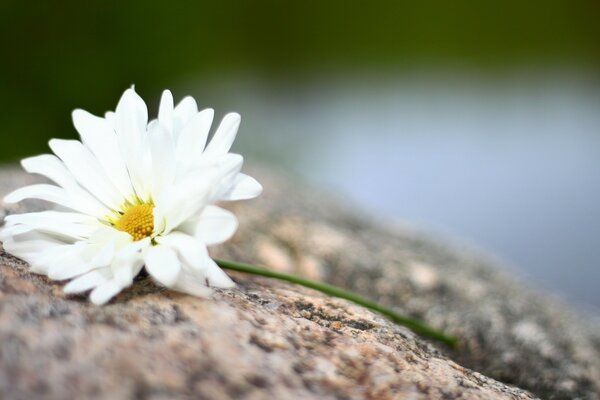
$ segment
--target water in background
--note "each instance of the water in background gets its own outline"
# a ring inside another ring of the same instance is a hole
[[[274,85],[269,88],[258,83],[239,82],[227,87],[215,87],[213,92],[204,87],[196,93],[201,102],[242,112],[243,122],[236,149],[244,153],[269,160],[298,173],[310,182],[352,198],[373,213],[409,221],[429,229],[463,239],[503,259],[540,286],[552,289],[580,305],[595,308],[600,307],[600,266],[598,260],[600,245],[600,88],[597,82],[570,75],[538,77],[524,75],[502,79],[424,75],[380,80],[324,79],[298,85]],[[216,93],[230,93],[215,103]]]

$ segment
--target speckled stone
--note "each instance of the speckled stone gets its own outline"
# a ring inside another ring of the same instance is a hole
[[[212,299],[199,299],[160,288],[143,276],[108,305],[100,308],[89,303],[85,296],[64,296],[61,284],[28,272],[26,264],[4,253],[0,257],[0,398],[21,399],[107,398],[198,399],[459,399],[598,398],[600,375],[600,329],[591,319],[584,320],[557,302],[522,286],[481,256],[437,242],[406,227],[380,223],[331,199],[260,167],[251,172],[266,186],[262,198],[233,205],[242,227],[233,240],[215,250],[215,256],[256,263],[341,285],[462,337],[462,347],[455,351],[428,341],[357,306],[306,289],[263,278],[231,274],[238,285],[235,289],[218,291]],[[12,169],[0,172],[0,195],[33,179]],[[1,214],[44,208],[39,202],[1,208]]]

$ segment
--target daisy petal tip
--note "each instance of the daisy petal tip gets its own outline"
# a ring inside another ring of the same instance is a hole
[[[53,138],[48,141],[48,144],[51,150],[55,153],[57,153],[57,148],[59,153],[60,152],[60,148],[70,141],[63,139],[61,139]]]
[[[72,282],[67,283],[63,288],[63,293],[66,295],[76,295],[92,288],[83,289],[79,287],[71,281]]]
[[[3,198],[3,202],[7,204],[13,204],[17,203],[22,200],[21,199],[17,191],[12,191],[14,192],[10,193]]]
[[[254,188],[254,193],[252,193],[252,196],[255,197],[261,195],[264,189],[264,187],[258,181],[254,180],[255,187]]]
[[[32,173],[31,171],[43,157],[53,157],[50,155],[45,155],[27,157],[23,159],[21,159],[20,164],[24,170],[28,172],[28,173]]]
[[[136,91],[135,89],[135,85],[133,83],[129,88],[125,90],[119,102],[119,104],[124,101],[137,101],[138,99],[143,101]],[[119,108],[118,105],[117,108]]]
[[[161,98],[161,104],[162,102],[162,101],[166,101],[169,103],[173,103],[173,97],[172,93],[169,89],[165,89],[162,93]]]
[[[47,276],[48,276],[49,279],[55,281],[60,281],[64,279],[61,276],[57,271],[52,271],[54,270],[50,269]]]
[[[210,287],[222,289],[231,289],[235,287],[236,287],[236,283],[230,279],[228,280],[224,280],[212,281],[214,280],[209,281]]]
[[[229,280],[227,281],[223,280],[223,281],[218,282],[218,284],[211,283],[211,286],[214,287],[224,289],[231,289],[236,287],[237,285],[234,281],[229,278]]]
[[[92,124],[99,118],[86,111],[82,109],[74,109],[71,114],[73,124],[76,129],[80,134],[83,132],[89,131],[90,127],[90,124]]]
[[[122,288],[115,282],[109,281],[97,287],[91,292],[90,297],[90,301],[96,305],[101,306],[107,303],[115,296],[120,292]]]
[[[103,299],[102,300],[97,297],[97,296],[95,297],[91,295],[90,296],[90,301],[94,304],[98,306],[102,306],[109,302],[111,298]]]
[[[210,286],[215,288],[228,289],[232,288],[236,286],[235,282],[219,267],[213,261],[209,267],[206,276],[207,281]]]
[[[79,109],[75,109],[70,113],[73,121],[75,125],[77,120],[78,120],[85,115],[86,112],[84,110],[77,108]]]
[[[241,116],[239,113],[235,112],[231,112],[227,114],[226,114],[224,118],[230,120],[232,124],[237,123],[239,123],[241,120]]]
[[[66,295],[74,295],[80,293],[72,287],[69,287],[68,284],[63,287],[63,293]]]
[[[181,269],[181,265],[176,254],[173,250],[163,246],[156,246],[150,248],[147,252],[146,256],[144,257],[148,273],[157,281],[161,284],[167,287],[172,287],[177,282]]]

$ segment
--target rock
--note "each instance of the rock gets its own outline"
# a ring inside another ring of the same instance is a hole
[[[266,265],[349,288],[463,338],[461,348],[452,350],[418,336],[358,306],[305,289],[272,280],[240,274],[231,274],[239,287],[217,292],[212,300],[199,299],[160,288],[144,276],[107,306],[95,307],[83,296],[64,296],[61,284],[29,273],[25,264],[4,253],[0,259],[0,398],[93,398],[322,399],[453,398],[476,399],[579,398],[598,399],[600,376],[600,337],[597,323],[583,319],[553,299],[526,288],[477,254],[441,244],[403,226],[386,226],[345,207],[338,202],[261,168],[252,172],[266,187],[261,199],[233,205],[242,226],[232,241],[214,250],[214,256]],[[11,169],[0,172],[0,195],[32,178]],[[7,213],[45,207],[37,202],[2,210]]]

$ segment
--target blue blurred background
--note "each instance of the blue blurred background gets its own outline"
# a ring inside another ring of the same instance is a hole
[[[0,161],[8,163],[30,154],[46,152],[49,137],[75,137],[69,112],[77,106],[98,114],[114,107],[122,91],[133,83],[155,112],[162,88],[171,88],[177,98],[193,94],[203,106],[216,108],[218,116],[235,109],[244,119],[236,149],[251,157],[295,173],[304,179],[364,206],[372,215],[397,218],[485,249],[537,284],[587,308],[599,310],[600,187],[600,1],[520,1],[488,2],[431,0],[420,2],[277,1],[153,2],[25,2],[8,0],[0,3],[0,112],[1,130]]]

